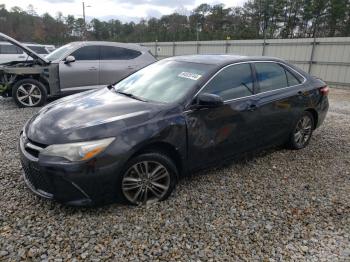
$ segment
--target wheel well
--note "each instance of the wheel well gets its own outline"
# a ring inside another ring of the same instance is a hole
[[[310,112],[312,114],[314,121],[314,127],[312,128],[316,129],[318,121],[318,114],[316,110],[311,108],[307,109],[304,111]]]
[[[137,155],[139,155],[143,153],[152,152],[156,152],[161,153],[166,155],[172,160],[173,160],[178,170],[178,173],[181,174],[183,169],[181,158],[179,153],[174,146],[168,143],[164,142],[156,142],[147,145],[138,150],[131,158]]]
[[[39,76],[37,79],[38,81],[42,83],[45,87],[47,91],[47,94],[50,94],[50,90],[48,81],[46,79]]]
[[[38,81],[44,85],[47,91],[47,94],[51,94],[50,93],[49,83],[44,79],[46,78],[43,78],[39,75],[33,74],[35,75],[18,75],[16,78],[15,82],[13,84],[12,82],[11,89],[13,85],[17,82],[24,79],[34,79]]]

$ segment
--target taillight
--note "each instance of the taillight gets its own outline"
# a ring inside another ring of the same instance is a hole
[[[320,93],[325,96],[327,96],[329,92],[330,91],[328,86],[325,86],[320,88]]]

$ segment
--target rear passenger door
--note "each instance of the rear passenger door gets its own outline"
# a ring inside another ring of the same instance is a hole
[[[113,46],[101,46],[100,53],[101,54],[100,59],[100,73],[99,77],[100,81],[100,85],[105,85],[112,84],[119,81],[134,72],[138,70],[140,66],[137,60],[137,58],[141,55],[140,51],[133,50],[125,48]]]
[[[287,139],[291,131],[294,122],[302,110],[305,97],[302,95],[304,88],[299,77],[299,79],[294,71],[284,65],[276,62],[256,62],[254,63],[259,92],[256,97],[256,101],[257,111],[259,116],[257,124],[257,128],[261,130],[262,134],[260,142],[264,144],[279,144]]]

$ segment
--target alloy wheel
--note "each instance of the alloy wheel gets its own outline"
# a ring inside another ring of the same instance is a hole
[[[163,165],[158,162],[152,161],[143,161],[133,165],[125,174],[122,181],[122,191],[127,200],[134,204],[139,204],[137,205],[152,203],[161,200],[165,196],[169,189],[171,177],[169,172]]]
[[[305,115],[298,121],[294,134],[294,138],[295,144],[296,144],[300,147],[302,147],[307,143],[311,136],[312,130],[312,121],[309,116]]]
[[[37,105],[40,103],[42,96],[42,95],[41,91],[39,87],[33,84],[21,84],[23,85],[19,86],[16,93],[18,101],[23,105],[28,107],[32,107]]]

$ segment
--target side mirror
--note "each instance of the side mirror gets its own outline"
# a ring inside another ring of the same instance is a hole
[[[224,104],[223,100],[220,96],[213,94],[206,93],[202,93],[197,96],[197,106],[201,107],[212,108],[218,107]]]
[[[71,56],[67,56],[65,60],[65,64],[69,64],[70,63],[75,62],[75,57],[70,55]]]

